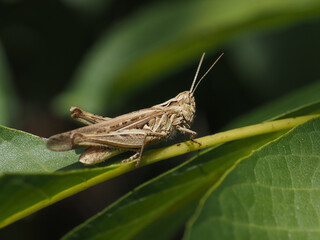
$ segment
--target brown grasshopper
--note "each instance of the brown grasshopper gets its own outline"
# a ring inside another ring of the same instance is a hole
[[[137,158],[136,167],[138,167],[145,146],[152,143],[168,138],[176,130],[182,133],[190,134],[191,141],[198,134],[190,129],[195,113],[195,102],[194,93],[199,84],[221,57],[222,53],[195,85],[199,71],[205,55],[204,52],[201,58],[193,81],[190,90],[179,93],[176,97],[158,105],[129,113],[113,118],[103,117],[86,112],[79,108],[75,107],[70,107],[71,117],[89,126],[82,127],[74,130],[59,134],[50,137],[47,143],[47,148],[54,151],[66,151],[78,146],[90,146],[79,156],[79,161],[87,165],[99,163],[107,159],[120,149],[127,150],[136,151],[136,153],[128,159],[121,162],[129,162]]]

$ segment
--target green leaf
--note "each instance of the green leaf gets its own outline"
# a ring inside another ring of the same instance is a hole
[[[185,222],[192,214],[201,196],[215,183],[219,182],[222,176],[235,164],[235,160],[249,155],[253,149],[257,149],[263,145],[275,139],[283,133],[276,133],[266,136],[261,136],[226,144],[214,150],[199,155],[195,158],[190,160],[186,163],[160,176],[136,189],[103,211],[68,234],[64,239],[107,239],[111,238],[120,239],[147,239],[152,237],[154,239],[168,239],[178,229],[182,227]]]
[[[123,239],[147,239],[151,238],[160,239],[167,239],[183,226],[186,220],[191,217],[201,197],[213,186],[218,186],[226,175],[233,171],[240,162],[254,155],[258,150],[268,146],[272,141],[276,142],[280,141],[282,137],[286,136],[285,132],[278,132],[265,135],[258,136],[229,143],[206,151],[182,165],[156,178],[136,189],[94,217],[90,219],[66,235],[64,239],[79,239],[83,238],[98,239],[106,239],[110,238]],[[294,130],[289,134],[294,134]],[[299,133],[300,137],[305,137]]]
[[[320,119],[315,119],[297,127],[279,139],[256,151],[242,162],[227,176],[219,187],[213,185],[209,192],[202,199],[196,213],[187,230],[186,239],[316,239],[320,239],[320,196],[318,167],[320,163]]]
[[[301,1],[297,0],[289,0],[279,1],[275,0],[263,1],[241,0],[241,2],[233,0],[219,1],[196,1],[188,1],[166,2],[154,4],[133,15],[104,34],[88,53],[74,76],[71,84],[64,93],[57,100],[55,106],[61,112],[65,113],[65,108],[75,104],[93,112],[100,112],[105,111],[113,104],[118,104],[125,99],[128,94],[140,89],[142,85],[147,85],[149,81],[154,81],[173,71],[176,71],[184,65],[191,63],[195,58],[199,58],[201,53],[205,51],[214,51],[219,44],[233,39],[242,34],[258,29],[262,31],[299,21],[309,19],[319,15],[320,9],[320,2],[316,0]]]
[[[0,148],[1,152],[0,161],[0,186],[1,190],[0,195],[0,227],[5,226],[42,208],[85,189],[98,183],[119,175],[135,168],[132,164],[125,165],[121,167],[118,165],[113,165],[102,168],[86,168],[78,162],[78,154],[74,151],[70,151],[61,153],[51,151],[46,148],[46,140],[33,135],[12,129],[0,127]],[[78,168],[83,168],[83,170],[69,170]]]
[[[98,239],[106,239],[110,238],[123,239],[147,239],[151,238],[160,239],[166,239],[172,236],[185,222],[192,214],[201,198],[210,187],[219,185],[225,175],[232,171],[241,160],[247,159],[256,154],[256,151],[268,145],[271,141],[279,142],[279,147],[287,149],[281,140],[281,136],[287,136],[283,132],[271,134],[255,137],[227,144],[209,151],[166,173],[136,189],[93,218],[84,223],[66,235],[64,239],[79,239],[83,238]],[[306,137],[297,129],[298,139]],[[309,149],[303,150],[304,145],[300,145],[298,149],[303,152]],[[282,164],[277,173],[281,179],[281,170]],[[295,135],[296,129],[290,133],[290,136]],[[278,156],[279,159],[284,159],[286,156]],[[205,235],[201,235],[203,236],[196,239],[203,239]],[[281,205],[286,205],[286,202],[282,202]],[[313,127],[310,132],[315,131]],[[243,193],[245,199],[246,193]],[[320,125],[318,131],[320,132]]]
[[[61,170],[71,164],[78,162],[77,158],[78,158],[74,151],[70,151],[63,154],[48,150],[45,146],[46,140],[36,136],[20,131],[0,126],[0,150],[1,154],[0,159],[0,174],[9,173],[50,173],[59,170]]]

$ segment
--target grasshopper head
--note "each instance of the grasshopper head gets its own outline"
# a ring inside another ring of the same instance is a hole
[[[195,103],[195,99],[192,92],[188,91],[185,91],[180,93],[174,98],[176,98],[180,108],[182,114],[186,124],[190,127],[194,117],[196,108]]]

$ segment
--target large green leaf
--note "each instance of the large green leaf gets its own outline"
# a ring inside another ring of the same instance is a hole
[[[281,138],[256,151],[232,171],[218,188],[214,185],[201,201],[197,212],[188,228],[186,239],[320,239],[320,177],[318,173],[320,161],[320,118],[308,122],[298,127]]]
[[[224,177],[235,170],[237,165],[245,159],[249,159],[262,149],[268,152],[268,145],[273,142],[281,144],[278,147],[286,148],[281,139],[295,135],[302,139],[315,130],[315,128],[305,124],[308,127],[295,129],[286,134],[286,132],[281,132],[258,136],[222,145],[222,146],[209,150],[192,159],[186,163],[164,174],[134,190],[93,218],[84,223],[64,237],[67,239],[106,239],[110,238],[123,239],[147,239],[151,238],[162,239],[167,239],[179,229],[192,214],[196,208],[199,201],[209,188],[218,186],[222,181]],[[300,112],[306,113],[306,108],[312,111],[316,110],[309,105],[304,108],[299,107],[297,112],[289,111],[291,116]],[[311,104],[317,106],[315,107],[319,112],[319,104]],[[319,119],[315,121],[318,123],[318,131],[320,131]],[[300,150],[305,146],[300,144],[299,148]],[[281,178],[281,170],[277,172]],[[301,129],[307,129],[307,131],[301,131]]]
[[[265,29],[277,27],[300,20],[304,20],[320,14],[320,2],[316,0],[301,1],[297,0],[289,0],[279,1],[275,0],[263,1],[244,0],[238,1],[234,0],[218,1],[200,1],[195,0],[189,1],[165,2],[154,4],[133,15],[116,26],[110,31],[104,34],[98,42],[92,47],[75,74],[72,83],[64,94],[60,96],[56,102],[60,112],[65,112],[65,108],[75,104],[93,112],[104,112],[111,104],[115,104],[124,99],[128,93],[140,88],[142,84],[152,79],[156,79],[171,71],[176,71],[199,56],[203,51],[213,51],[220,44],[244,33],[257,29]]]
[[[288,134],[281,132],[259,136],[226,144],[206,152],[192,159],[182,166],[176,168],[149,182],[138,188],[93,218],[81,225],[66,236],[65,239],[107,239],[111,238],[120,239],[147,239],[151,238],[160,239],[167,239],[180,228],[192,214],[201,198],[210,187],[219,185],[225,176],[230,172],[232,172],[241,161],[249,159],[254,156],[263,149],[265,153],[274,154],[278,160],[278,169],[275,173],[278,181],[283,177],[281,170],[286,163],[280,164],[279,161],[286,158],[286,154],[282,155],[278,155],[277,148],[284,149],[284,151],[290,151],[290,147],[297,147],[297,151],[303,154],[307,153],[310,147],[308,143],[313,140],[315,145],[319,142],[320,126],[320,121],[319,119],[309,124],[304,124],[299,128],[293,130]],[[298,146],[288,146],[283,143],[287,141],[282,139],[292,139],[295,135],[294,144]],[[280,205],[292,204],[292,199],[288,195]],[[305,138],[310,134],[315,136],[304,145],[300,142]],[[273,142],[280,144],[270,151],[269,144]],[[264,177],[264,172],[260,169],[259,173],[263,177],[270,178],[271,173]],[[240,188],[237,194],[242,194],[245,199],[247,192],[242,193]],[[197,235],[197,239],[205,239],[203,235]],[[233,207],[229,212],[238,214]],[[231,205],[224,197],[221,205],[225,202]],[[253,176],[258,173],[250,169]],[[306,176],[312,177],[314,175],[309,175],[306,171]],[[308,169],[314,173],[309,165]],[[320,157],[314,156],[315,160]],[[259,211],[254,213],[259,215]],[[297,218],[293,214],[292,218]],[[288,218],[287,221],[293,221]],[[210,224],[207,228],[211,228]],[[276,200],[271,199],[272,202]]]
[[[237,159],[250,155],[252,150],[257,149],[263,145],[277,138],[282,132],[261,137],[256,137],[224,145],[212,151],[200,155],[181,166],[172,170],[136,189],[98,215],[81,225],[66,236],[66,239],[108,239],[112,238],[117,239],[147,239],[152,237],[154,239],[166,239],[179,229],[193,212],[201,196],[215,183],[219,182],[221,178],[235,163]],[[158,233],[153,236],[156,231]]]

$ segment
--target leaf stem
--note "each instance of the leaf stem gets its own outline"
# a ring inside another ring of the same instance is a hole
[[[219,144],[250,137],[279,131],[283,130],[290,129],[308,121],[315,118],[320,117],[320,114],[315,114],[313,115],[308,115],[300,117],[289,118],[267,122],[262,123],[239,128],[226,131],[203,137],[195,139],[195,141],[188,141],[181,143],[175,144],[168,147],[163,148],[150,151],[143,155],[141,165],[146,165],[190,152],[198,150]]]

